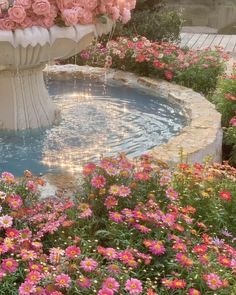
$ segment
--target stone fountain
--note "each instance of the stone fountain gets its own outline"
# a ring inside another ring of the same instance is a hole
[[[58,118],[58,111],[53,103],[50,99],[44,82],[42,70],[50,60],[69,57],[78,53],[89,45],[93,38],[109,32],[112,28],[113,22],[109,19],[105,25],[101,23],[86,25],[78,25],[67,27],[54,26],[48,29],[36,26],[24,29],[17,29],[14,31],[0,31],[0,107],[0,129],[15,130],[31,129],[49,126]]]

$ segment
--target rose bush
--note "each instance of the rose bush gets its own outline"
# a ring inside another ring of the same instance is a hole
[[[236,260],[236,251],[234,247],[236,231],[235,223],[236,193],[235,182],[236,170],[227,165],[207,165],[196,164],[192,166],[182,163],[175,170],[170,170],[166,164],[155,160],[146,155],[142,156],[137,163],[130,162],[123,154],[116,158],[105,158],[97,165],[90,163],[83,167],[84,181],[79,194],[74,200],[58,198],[37,201],[39,186],[44,184],[41,179],[35,178],[27,171],[23,180],[19,182],[9,173],[2,173],[0,180],[0,201],[1,205],[0,220],[0,294],[18,294],[22,295],[35,294],[53,295],[70,294],[96,294],[100,295],[129,294],[145,294],[149,295],[162,294],[234,294],[236,290],[235,280]]]
[[[10,4],[9,0],[5,0],[0,3],[0,30],[9,30],[22,29],[34,26],[40,26],[48,28],[54,25],[54,24],[70,26],[77,24],[91,24],[96,22],[99,17],[102,17],[103,21],[105,20],[104,16],[107,16],[115,21],[120,20],[124,23],[128,22],[131,17],[131,10],[135,9],[136,0],[125,0],[127,1],[120,0],[83,0],[79,1],[69,0],[17,0]]]

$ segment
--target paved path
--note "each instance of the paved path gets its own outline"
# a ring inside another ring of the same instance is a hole
[[[181,33],[181,41],[180,43],[182,47],[186,46],[192,49],[204,49],[208,47],[214,48],[214,46],[220,46],[222,47],[224,51],[236,54],[236,35],[226,35],[216,34],[196,33]]]

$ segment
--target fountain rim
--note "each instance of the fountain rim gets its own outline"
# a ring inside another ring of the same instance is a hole
[[[178,135],[173,137],[165,144],[155,147],[147,152],[155,158],[170,164],[170,165],[179,163],[180,161],[193,162],[203,162],[207,159],[213,162],[222,162],[222,140],[223,134],[221,126],[221,114],[217,112],[214,105],[208,101],[205,97],[189,88],[162,80],[138,76],[132,73],[111,69],[97,68],[88,66],[66,65],[48,66],[44,71],[53,79],[85,78],[91,78],[98,81],[118,81],[132,87],[142,88],[150,91],[150,94],[165,96],[169,101],[179,105],[182,109],[187,120],[187,125],[182,129]]]

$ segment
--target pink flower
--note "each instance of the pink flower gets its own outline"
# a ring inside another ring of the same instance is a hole
[[[126,9],[124,9],[122,14],[121,17],[122,22],[125,24],[131,19],[131,14],[130,10]]]
[[[83,270],[87,272],[91,272],[91,271],[95,270],[98,265],[98,263],[94,260],[90,258],[85,258],[85,259],[81,261],[80,265],[83,269]]]
[[[133,295],[140,294],[142,293],[142,289],[143,290],[141,281],[136,279],[130,278],[132,279],[127,280],[125,285],[125,289],[129,292],[129,294]]]
[[[83,168],[83,175],[87,176],[93,173],[96,169],[96,165],[92,163],[90,163],[86,164]]]
[[[220,198],[225,201],[230,201],[231,199],[231,193],[228,191],[221,191],[220,193],[219,191]]]
[[[79,23],[84,24],[90,24],[94,22],[93,17],[93,13],[90,11],[86,9],[81,9],[83,8],[79,9],[81,10],[77,9],[78,13]]]
[[[19,288],[19,295],[27,295],[31,294],[36,291],[36,289],[35,285],[30,282],[26,281],[27,282],[22,283]]]
[[[91,181],[91,185],[96,188],[98,189],[102,188],[106,185],[106,181],[105,177],[101,176],[103,175],[97,175],[99,176],[94,176]]]
[[[13,195],[15,194],[11,195],[7,198],[7,201],[10,207],[15,210],[15,209],[19,209],[22,206],[23,202],[20,196],[18,195]]]
[[[65,22],[66,25],[68,26],[72,26],[77,24],[78,22],[78,15],[77,10],[73,9],[66,9],[62,11],[62,17]]]
[[[116,264],[110,264],[107,268],[110,273],[117,274],[121,272],[120,267]]]
[[[5,271],[7,271],[11,273],[15,272],[17,270],[18,266],[18,265],[17,261],[12,258],[5,258],[7,259],[3,259],[1,264],[1,268]]]
[[[117,223],[121,223],[123,221],[123,217],[120,213],[116,212],[109,212],[109,219]]]
[[[205,279],[207,284],[210,289],[215,290],[216,290],[222,287],[222,281],[218,275],[213,273],[212,273],[205,275],[204,278]]]
[[[116,198],[112,196],[109,196],[105,199],[104,204],[107,209],[110,209],[118,205],[118,202]]]
[[[68,288],[70,286],[71,282],[71,278],[66,274],[62,273],[62,274],[56,276],[55,281],[56,285],[60,287],[61,288]]]
[[[25,9],[29,9],[31,6],[32,1],[30,0],[15,0],[14,3],[14,4],[19,5],[25,8]]]
[[[166,194],[167,198],[168,198],[173,201],[174,201],[178,199],[178,192],[177,192],[171,187],[166,190]]]
[[[8,10],[9,19],[17,23],[22,23],[24,20],[26,16],[26,12],[23,6],[19,5],[14,5],[13,7]]]
[[[26,184],[26,188],[31,192],[36,192],[37,190],[37,185],[33,182],[35,181],[28,181]]]
[[[131,191],[132,190],[128,187],[123,185],[119,187],[119,193],[118,193],[120,197],[126,197],[130,195]]]
[[[230,121],[229,123],[233,126],[236,126],[236,117],[233,117]]]
[[[37,15],[42,16],[48,16],[50,13],[50,5],[49,1],[45,0],[34,0],[33,4],[32,5],[33,12]]]
[[[152,241],[151,245],[150,245],[149,249],[151,252],[152,253],[156,255],[163,255],[166,251],[166,250],[162,242],[160,241]]]
[[[88,287],[89,289],[92,283],[92,281],[88,278],[84,276],[82,276],[76,281],[78,285],[82,288],[88,289]]]
[[[11,216],[7,215],[2,215],[4,216],[0,216],[0,229],[1,227],[7,229],[5,228],[10,228],[12,226],[13,222],[13,218]]]
[[[72,259],[77,257],[79,256],[81,252],[79,247],[74,246],[70,246],[66,248],[65,253],[67,257],[72,258]]]
[[[109,289],[113,291],[114,292],[118,292],[120,286],[118,282],[113,278],[111,277],[109,277],[103,282],[102,287],[105,289]]]
[[[170,70],[166,70],[164,74],[165,74],[165,78],[169,81],[172,80],[174,75],[172,71]]]
[[[31,271],[27,274],[26,279],[26,281],[30,282],[34,284],[35,284],[39,283],[42,277],[43,276],[39,273],[41,272],[35,271]]]
[[[112,295],[115,293],[111,290],[106,288],[107,289],[104,288],[102,289],[100,289],[97,294],[100,295]]]
[[[188,291],[188,295],[201,295],[200,291],[196,290],[198,289],[190,288]]]
[[[3,172],[1,175],[1,180],[6,183],[11,184],[15,182],[15,178],[14,175],[9,172]]]
[[[6,231],[6,236],[12,239],[17,238],[19,235],[19,231],[14,228],[8,228]]]

